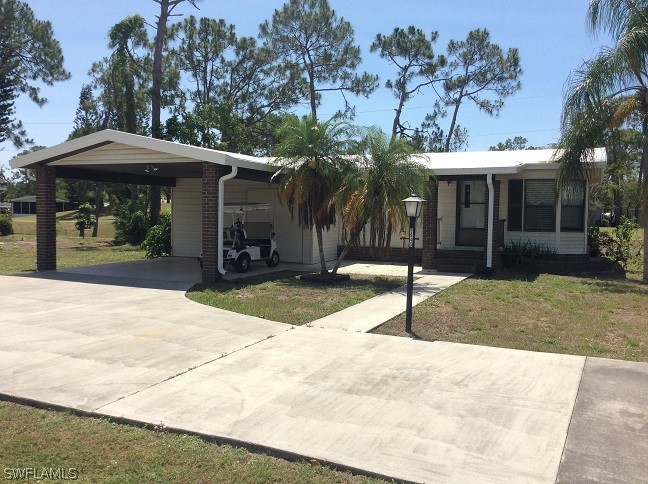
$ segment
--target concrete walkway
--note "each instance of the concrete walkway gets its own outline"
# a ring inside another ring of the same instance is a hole
[[[648,399],[648,364],[435,342],[309,327],[300,328],[205,307],[186,299],[182,290],[141,288],[30,277],[0,277],[0,392],[7,398],[25,398],[91,412],[216,436],[402,479],[430,482],[562,482],[593,480],[640,482],[648,477]]]
[[[392,291],[387,292],[335,313],[311,322],[309,326],[327,329],[334,329],[357,332],[368,332],[405,311],[407,290],[406,286],[402,286]],[[425,271],[420,267],[415,267],[415,280],[412,300],[414,306],[422,302],[445,289],[465,279],[469,274],[438,273],[434,271]],[[403,265],[385,264],[366,264],[353,262],[344,266],[339,272],[353,274],[396,276],[407,276],[407,267]]]

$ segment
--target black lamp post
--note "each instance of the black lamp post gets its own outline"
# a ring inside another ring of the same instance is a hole
[[[411,334],[412,330],[412,304],[413,282],[414,251],[415,241],[415,232],[416,220],[420,214],[422,206],[426,201],[414,194],[403,200],[406,212],[410,222],[409,227],[409,253],[408,268],[407,289],[406,312],[406,332]]]

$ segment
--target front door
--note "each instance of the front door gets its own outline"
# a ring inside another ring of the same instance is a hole
[[[465,246],[474,246],[483,247],[485,242],[485,216],[486,186],[485,181],[459,181],[457,184],[457,220],[456,245]]]

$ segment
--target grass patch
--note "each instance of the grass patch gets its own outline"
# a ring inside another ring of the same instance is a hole
[[[58,236],[57,241],[57,267],[60,268],[92,265],[143,259],[146,252],[138,247],[128,246],[114,246],[111,239],[99,238],[86,238]],[[6,275],[34,271],[36,267],[36,237],[32,235],[14,235],[10,236],[0,237],[0,275]]]
[[[295,325],[302,325],[351,306],[404,284],[405,278],[353,275],[351,280],[329,285],[299,280],[297,272],[282,272],[209,285],[196,285],[186,294],[189,298],[197,302],[227,310]]]
[[[451,287],[413,308],[413,329],[416,335],[426,340],[437,340],[538,351],[613,358],[635,361],[648,361],[648,285],[640,283],[641,271],[637,268],[629,271],[629,279],[605,277],[579,277],[542,274],[536,275],[507,272],[491,278],[473,277]],[[376,333],[406,336],[404,316],[400,315],[376,329]]]
[[[188,483],[205,482],[238,482],[261,483],[269,482],[342,483],[367,483],[380,481],[302,462],[291,462],[228,445],[215,445],[193,436],[158,432],[136,427],[114,423],[104,419],[87,418],[65,413],[38,409],[0,401],[0,464],[5,469],[30,467],[37,470],[53,468],[78,469],[79,482],[117,482],[121,483],[164,482]]]
[[[77,211],[68,211],[64,212],[57,212],[56,217],[57,236],[71,237],[79,235],[79,231],[75,228],[76,216]],[[15,234],[26,235],[36,235],[36,214],[31,215],[19,215],[13,217],[13,225]],[[99,218],[99,223],[98,236],[107,239],[114,239],[115,233],[114,223],[115,218],[111,213],[107,213]],[[85,231],[87,235],[92,234],[92,228]]]

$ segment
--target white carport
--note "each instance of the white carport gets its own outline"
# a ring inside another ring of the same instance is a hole
[[[276,186],[269,181],[277,169],[268,158],[250,156],[192,146],[111,130],[104,130],[13,159],[10,163],[11,167],[35,170],[37,187],[37,270],[52,270],[56,268],[56,234],[55,215],[51,205],[54,198],[55,178],[65,178],[144,185],[171,186],[173,191],[172,216],[172,233],[173,255],[197,257],[202,248],[204,258],[203,281],[210,282],[219,279],[222,273],[222,232],[223,222],[223,203],[241,201],[270,203],[273,209],[275,228],[282,261],[311,263],[316,254],[313,233],[299,228],[286,209],[278,203]],[[334,249],[337,244],[337,231],[331,230],[329,245]]]

